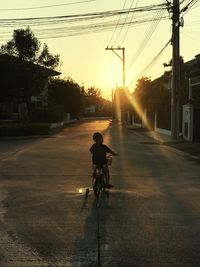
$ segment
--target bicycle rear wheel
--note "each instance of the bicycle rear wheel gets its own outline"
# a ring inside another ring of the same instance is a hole
[[[103,182],[104,178],[103,180],[103,176],[102,174],[98,176],[97,176],[93,187],[94,193],[97,198],[99,197],[100,193],[103,189],[104,187],[102,186],[104,186]]]

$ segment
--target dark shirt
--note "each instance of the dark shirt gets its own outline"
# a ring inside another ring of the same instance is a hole
[[[95,145],[94,143],[90,149],[91,154],[92,152],[92,160],[93,164],[98,165],[103,165],[107,164],[108,161],[106,157],[106,153],[110,153],[112,152],[110,148],[107,146],[103,144],[95,143]]]

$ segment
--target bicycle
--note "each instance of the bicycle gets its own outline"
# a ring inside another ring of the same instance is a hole
[[[105,170],[102,166],[98,166],[96,170],[96,174],[95,179],[93,186],[93,190],[96,197],[99,198],[99,196],[101,193],[102,192],[107,192],[105,191],[109,192],[110,191],[105,189],[107,189],[106,175]]]

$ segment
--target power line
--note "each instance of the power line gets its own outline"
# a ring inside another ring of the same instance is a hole
[[[154,64],[155,64],[158,59],[162,54],[167,47],[171,42],[171,37],[170,39],[165,45],[159,52],[152,60],[139,74],[134,77],[134,79],[132,79],[132,81],[138,78],[143,75],[146,71],[151,69]]]
[[[165,12],[165,10],[161,10],[159,11],[158,11],[152,24],[148,29],[148,30],[141,43],[138,50],[137,50],[132,58],[131,63],[130,61],[129,67],[133,65],[133,64],[138,58],[141,54],[148,43],[151,37],[155,31]]]
[[[54,16],[44,17],[46,16],[40,17],[34,17],[20,18],[4,19],[0,19],[0,22],[5,21],[26,21],[28,22],[32,20],[32,21],[52,20],[67,19],[72,18],[76,19],[85,18],[102,18],[116,16],[121,15],[119,14],[125,15],[130,12],[149,12],[158,10],[162,9],[166,9],[167,8],[163,5],[149,5],[151,6],[147,6],[136,8],[131,8],[131,11],[130,9],[118,10],[106,11],[90,13],[79,14],[71,15]]]
[[[38,29],[34,27],[37,27],[33,25],[34,31],[37,36],[40,37],[47,39],[52,38],[57,38],[73,36],[81,35],[85,34],[89,34],[102,31],[111,30],[115,27],[116,23],[117,22],[113,21],[111,22],[106,22],[94,23],[87,25],[64,26],[63,27],[41,28],[41,27]],[[136,20],[131,22],[132,21],[125,22],[128,27],[145,23],[147,23],[154,20],[153,18],[147,18],[149,19]],[[10,32],[6,31],[2,31],[0,35],[0,39],[2,40],[5,36],[6,35],[10,34]],[[162,19],[167,19],[167,17],[166,17]],[[54,24],[58,26],[60,25],[58,24]]]
[[[0,11],[15,11],[26,10],[30,10],[43,9],[55,7],[66,6],[71,5],[84,3],[97,1],[95,0],[85,0],[83,1],[74,2],[68,3],[56,4],[52,5],[38,6],[34,7],[30,7],[14,8],[0,8]]]
[[[162,5],[153,5],[149,6],[128,9],[107,11],[90,13],[60,16],[46,17],[24,18],[4,19],[0,19],[0,24],[2,27],[1,35],[0,36],[1,40],[4,40],[8,34],[11,34],[11,31],[4,31],[8,28],[11,29],[15,29],[18,27],[27,27],[27,25],[33,28],[36,33],[38,32],[42,38],[48,39],[51,38],[61,38],[70,36],[74,36],[93,33],[107,30],[111,30],[115,27],[117,22],[120,27],[128,26],[128,27],[148,22],[153,20],[153,14],[158,10],[164,10],[167,8]],[[122,23],[119,23],[115,20],[110,20],[113,18],[120,15],[125,17],[128,12],[133,12],[134,14],[138,14],[138,18],[133,21],[132,19]],[[104,21],[97,22],[97,20],[102,20]],[[92,21],[94,23],[86,23]]]
[[[125,40],[127,35],[130,28],[131,22],[132,22],[134,17],[134,13],[132,13],[131,19],[126,31],[123,38],[121,43],[120,46],[122,46]],[[135,9],[137,7],[138,1],[139,0],[136,0]],[[131,6],[132,8],[132,5]]]
[[[110,40],[108,44],[109,47],[111,43],[116,31],[118,26],[120,22],[121,17],[121,13],[117,22],[114,30]],[[126,9],[125,8],[125,7],[127,0],[125,0],[122,10]]]
[[[183,7],[180,11],[181,14],[182,12],[184,16],[190,9],[191,8],[200,0],[191,0],[190,2]]]
[[[119,31],[114,43],[114,45],[117,41],[121,33],[123,28],[124,28],[124,26],[126,23],[130,12],[128,12],[125,19],[123,25],[122,23],[122,27],[120,27],[120,31]],[[131,10],[134,0],[133,0],[129,9],[130,10]]]

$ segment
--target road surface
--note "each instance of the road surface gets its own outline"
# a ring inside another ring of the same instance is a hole
[[[200,267],[200,168],[199,163],[169,147],[153,143],[150,139],[141,134],[105,120],[98,121],[88,121],[75,124],[48,138],[33,138],[0,141],[0,267],[70,266],[74,267],[85,266],[107,266],[111,267],[118,266],[126,267],[131,266],[185,266]],[[87,198],[84,190],[91,185],[91,156],[88,151],[92,143],[92,135],[96,130],[103,133],[106,144],[119,153],[119,156],[114,158],[111,168],[111,182],[115,185],[108,196],[102,195],[100,207],[96,208],[96,200],[91,190]]]

